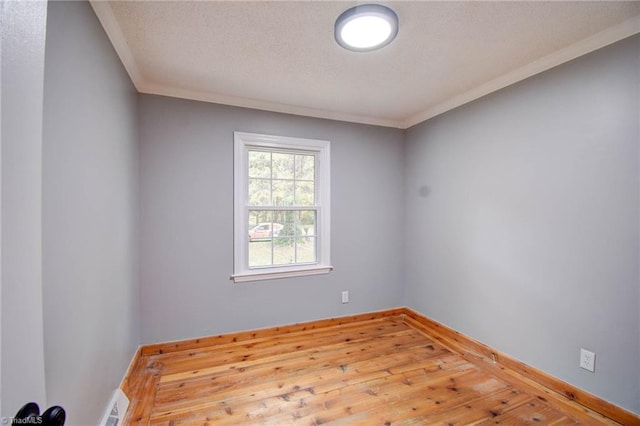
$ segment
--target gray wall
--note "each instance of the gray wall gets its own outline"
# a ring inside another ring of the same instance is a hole
[[[410,129],[406,141],[406,302],[410,307],[517,358],[624,407],[640,413],[639,155],[640,36],[636,36],[554,69]],[[595,375],[578,367],[579,348],[584,347],[597,353]],[[428,186],[430,194],[421,197],[419,189]]]
[[[68,411],[68,424],[97,424],[113,391],[118,387],[138,343],[137,268],[137,94],[89,4],[85,2],[50,2],[48,12],[44,96],[43,199],[43,256],[46,384],[48,403],[63,405]]]
[[[1,417],[13,416],[22,405],[31,400],[45,403],[44,351],[43,344],[41,235],[42,155],[42,94],[45,54],[46,2],[9,2],[1,1],[0,5],[1,55],[1,150],[1,223],[2,235],[0,247],[2,268],[0,278],[1,332],[0,346],[2,350],[0,392],[2,396]]]
[[[402,301],[403,196],[402,191],[403,133],[398,130],[293,116],[155,96],[142,95],[140,99],[140,243],[142,343],[172,340],[277,325],[383,309],[398,306]],[[239,131],[331,140],[332,206],[332,260],[335,270],[327,275],[237,284],[228,279],[233,272],[233,133]],[[350,290],[351,303],[341,304],[341,290]]]
[[[639,413],[640,409],[639,144],[640,37],[629,39],[424,123],[406,132],[145,95],[137,96],[88,3],[50,3],[45,66],[43,62],[45,3],[2,2],[2,87],[1,230],[0,328],[2,415],[11,416],[26,399],[66,406],[70,424],[95,424],[123,375],[136,345],[378,310],[404,304],[563,379]],[[233,130],[332,140],[332,260],[336,270],[329,275],[240,284],[229,281],[233,266]],[[596,375],[576,366],[580,346],[597,352]],[[340,290],[351,290],[351,304],[340,304]],[[23,34],[7,44],[5,32]],[[7,26],[7,16],[23,19]]]

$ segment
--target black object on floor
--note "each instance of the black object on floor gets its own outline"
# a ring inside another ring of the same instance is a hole
[[[28,425],[30,424],[46,426],[64,426],[66,419],[66,412],[61,406],[53,406],[48,409],[40,416],[40,409],[37,403],[33,402],[29,402],[22,407],[15,415],[11,422],[12,425]]]

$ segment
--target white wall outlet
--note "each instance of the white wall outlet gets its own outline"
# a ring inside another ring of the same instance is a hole
[[[591,372],[595,372],[595,358],[596,354],[593,352],[584,349],[580,349],[580,367]]]
[[[347,291],[342,291],[342,303],[344,304],[349,302],[349,292]]]

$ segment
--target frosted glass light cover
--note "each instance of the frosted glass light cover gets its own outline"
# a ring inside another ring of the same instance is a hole
[[[398,31],[398,19],[396,14],[390,9],[382,5],[368,4],[354,7],[341,14],[336,21],[334,34],[337,42],[343,47],[349,50],[362,52],[374,50],[384,47],[394,39]]]
[[[353,47],[363,49],[375,47],[385,42],[391,34],[391,25],[383,18],[376,16],[361,16],[347,22],[342,29],[341,34],[342,40],[349,45]]]

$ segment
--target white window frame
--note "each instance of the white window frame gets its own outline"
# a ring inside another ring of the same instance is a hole
[[[234,273],[230,278],[236,282],[243,282],[311,275],[324,274],[329,273],[333,268],[330,261],[330,141],[238,132],[234,132]],[[303,153],[314,153],[316,157],[315,203],[314,208],[317,212],[316,222],[317,230],[316,262],[309,264],[283,265],[272,266],[250,269],[248,265],[248,213],[250,209],[248,198],[248,153],[250,149],[297,151]]]

